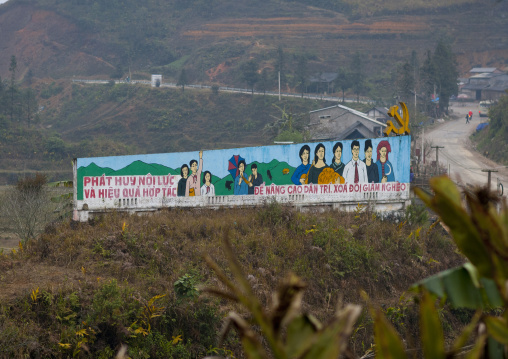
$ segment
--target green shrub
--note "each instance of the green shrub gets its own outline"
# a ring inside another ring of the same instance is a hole
[[[193,299],[198,296],[198,291],[196,286],[197,282],[195,277],[189,274],[185,274],[176,281],[174,283],[174,287],[175,293],[178,298],[184,298]]]
[[[411,205],[407,206],[405,213],[404,219],[410,224],[415,225],[422,225],[428,222],[429,216],[427,208],[425,206],[417,204],[413,201]]]

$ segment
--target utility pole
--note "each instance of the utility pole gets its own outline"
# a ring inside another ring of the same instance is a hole
[[[439,163],[439,159],[438,152],[439,154],[438,150],[441,148],[444,148],[444,146],[431,146],[431,148],[435,148],[436,150],[436,175],[438,175]]]
[[[482,172],[488,172],[488,189],[490,192],[491,184],[491,173],[494,172],[498,172],[498,170],[490,169],[484,169],[486,170],[482,170]]]
[[[425,157],[424,140],[424,124],[422,124],[422,153],[423,163],[425,166]]]

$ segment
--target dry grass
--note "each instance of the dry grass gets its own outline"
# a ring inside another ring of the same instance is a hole
[[[195,345],[204,340],[199,324],[189,317],[174,291],[173,283],[187,274],[196,283],[218,286],[218,282],[203,262],[203,254],[207,253],[225,269],[226,263],[221,246],[222,240],[227,233],[257,295],[267,304],[278,281],[291,271],[302,277],[308,285],[303,304],[304,309],[324,321],[331,316],[339,299],[347,303],[362,303],[358,292],[363,288],[377,304],[392,308],[402,308],[398,298],[412,283],[429,275],[464,262],[463,258],[457,254],[450,238],[436,227],[429,229],[427,225],[420,226],[382,221],[368,211],[356,214],[337,212],[302,213],[274,204],[256,209],[194,210],[165,210],[149,216],[142,216],[113,213],[85,224],[71,225],[67,222],[48,227],[45,233],[19,253],[1,256],[0,265],[2,269],[0,303],[11,305],[27,299],[31,290],[38,287],[49,292],[68,291],[78,293],[81,303],[89,303],[104,284],[113,279],[122,287],[147,300],[157,295],[167,294],[167,316],[176,318],[181,327],[171,327],[172,333],[183,333],[185,341],[191,339]],[[351,342],[354,351],[359,355],[370,345],[372,332],[370,317],[365,313],[358,324],[358,328]],[[195,308],[214,308],[219,316],[233,308],[226,302],[209,303],[196,298],[191,305]],[[402,332],[417,330],[411,322],[410,309],[404,308],[404,315],[394,318]],[[83,318],[90,314],[91,309],[83,306],[78,317]],[[209,323],[208,330],[218,330],[217,323]],[[239,355],[238,348],[232,341],[229,346]],[[5,319],[0,321],[0,329],[8,323]],[[0,349],[7,344],[0,339]],[[193,329],[184,329],[191,325],[198,326]],[[46,327],[57,327],[54,322]],[[157,328],[164,333],[161,323]],[[13,315],[12,320],[20,319]],[[203,349],[194,349],[201,353]]]

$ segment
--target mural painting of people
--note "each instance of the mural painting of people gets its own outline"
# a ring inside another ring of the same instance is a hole
[[[258,172],[258,167],[255,163],[251,165],[251,172],[252,172],[248,179],[249,183],[248,194],[253,196],[254,192],[254,188],[260,186],[264,183],[262,175]]]
[[[343,162],[341,162],[342,153],[343,149],[343,145],[341,142],[337,142],[334,146],[333,148],[334,158],[331,165],[331,168],[340,175],[343,176],[343,174],[345,166]]]
[[[213,184],[211,183],[212,177],[210,171],[205,171],[203,175],[203,185],[201,188],[201,195],[204,196],[214,196],[215,194],[215,188]]]
[[[372,159],[373,151],[372,140],[368,139],[365,143],[364,149],[365,157],[364,161],[367,169],[367,175],[369,184],[370,183],[378,183],[379,181],[378,166],[374,163]]]
[[[214,202],[199,197],[206,195],[222,196],[256,194],[246,199],[247,203],[257,203],[257,197],[309,194],[313,196],[291,197],[283,200],[318,201],[321,196],[324,202],[332,198],[336,201],[356,201],[364,198],[363,192],[378,192],[375,198],[390,199],[394,192],[400,192],[402,196],[407,196],[407,186],[410,181],[410,136],[394,136],[394,137],[354,140],[329,141],[318,143],[250,147],[199,152],[181,152],[77,159],[75,163],[77,188],[76,193],[78,208],[86,206],[95,210],[106,208],[153,208],[159,206],[179,206],[206,205],[214,203],[228,203],[221,198]],[[335,186],[346,182],[354,184],[356,170],[358,174],[357,183],[392,182],[385,186],[358,186],[360,192],[356,191],[357,186],[349,187]],[[230,198],[231,203],[244,203],[241,198]],[[332,154],[330,164],[326,160],[326,154]],[[185,201],[174,199],[188,195]],[[377,155],[377,162],[373,152],[375,148]],[[304,179],[308,173],[308,183]]]
[[[299,152],[299,156],[301,160],[301,164],[296,168],[291,178],[292,184],[298,185],[305,184],[307,179],[307,175],[311,166],[309,161],[310,153],[310,148],[307,144],[301,147]]]
[[[191,174],[190,174],[186,184],[186,196],[200,196],[201,180],[201,175],[203,164],[203,158],[202,160],[203,153],[201,150],[199,153],[199,167],[197,160],[190,160],[190,166]]]
[[[379,182],[383,183],[390,182],[394,182],[395,180],[394,168],[388,158],[388,154],[391,152],[391,148],[390,143],[386,140],[382,140],[377,147],[377,160],[376,164],[378,168],[379,178]]]
[[[186,190],[187,180],[189,172],[189,168],[187,164],[183,164],[180,170],[181,178],[178,183],[177,190],[177,196],[182,196],[182,197],[186,195]]]
[[[248,185],[247,180],[245,177],[245,173],[244,173],[246,165],[245,160],[240,160],[239,164],[238,165],[238,171],[239,173],[235,179],[234,186],[234,195],[247,195],[249,186]]]
[[[368,182],[367,169],[365,163],[359,159],[360,148],[360,144],[358,140],[354,140],[351,144],[352,160],[345,165],[344,174],[345,181],[348,183],[364,183]]]
[[[307,183],[318,184],[319,176],[323,169],[327,167],[325,155],[325,148],[324,144],[320,143],[316,146],[314,153],[314,160],[309,171]]]

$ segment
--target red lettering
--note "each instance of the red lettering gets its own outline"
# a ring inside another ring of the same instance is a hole
[[[85,187],[89,184],[91,180],[90,177],[84,177],[84,187]]]

